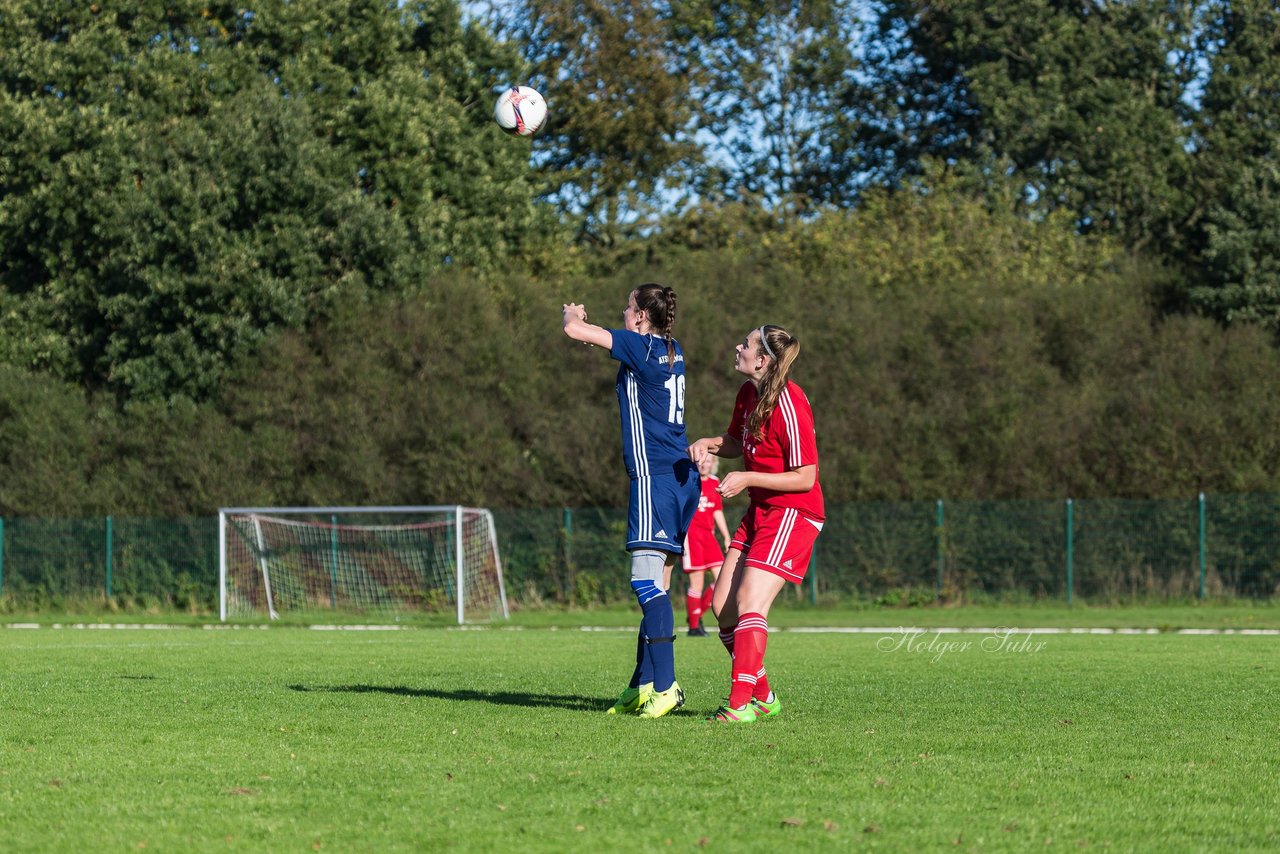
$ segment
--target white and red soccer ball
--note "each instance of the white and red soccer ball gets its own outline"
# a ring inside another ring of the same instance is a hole
[[[497,124],[508,133],[520,136],[533,136],[545,125],[548,113],[546,101],[539,92],[529,86],[513,86],[503,91],[496,103],[494,113]]]

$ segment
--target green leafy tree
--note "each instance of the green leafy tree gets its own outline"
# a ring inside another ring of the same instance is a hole
[[[91,416],[92,408],[78,388],[44,374],[38,374],[0,364],[0,517],[22,514],[39,515],[78,515],[88,503],[87,472],[95,437]]]
[[[918,170],[924,157],[978,163],[1006,160],[1023,183],[1028,204],[1039,211],[1069,210],[1081,231],[1117,234],[1132,248],[1180,240],[1181,229],[1192,210],[1189,85],[1194,78],[1194,8],[1190,4],[1097,2],[1068,4],[1055,0],[934,3],[892,0],[881,5],[875,63],[872,132],[867,141],[892,151],[890,167],[900,176]]]
[[[548,125],[533,143],[553,197],[560,209],[580,223],[579,239],[608,248],[651,223],[654,214],[687,194],[686,179],[699,156],[692,134],[694,111],[689,69],[671,39],[671,4],[635,0],[522,0],[511,5],[496,5],[489,18],[499,35],[522,47],[530,81],[540,87],[550,106]]]
[[[681,0],[673,3],[673,39],[692,70],[699,110],[698,130],[706,142],[710,164],[703,192],[716,197],[759,200],[765,207],[784,213],[802,211],[817,203],[849,203],[858,189],[865,166],[861,154],[851,146],[862,114],[847,108],[861,65],[857,50],[862,31],[855,3],[844,0],[744,2],[737,0]]]
[[[491,123],[485,102],[503,63],[516,61],[476,27],[464,26],[456,3],[440,0],[404,5],[366,0],[316,5],[270,0],[248,11],[229,3],[47,4],[33,1],[9,3],[0,19],[0,49],[7,58],[0,79],[0,356],[19,366],[50,370],[91,388],[108,388],[124,399],[207,398],[216,390],[230,361],[255,348],[272,328],[300,328],[331,313],[336,303],[403,287],[446,265],[499,269],[516,257],[554,264],[555,222],[535,201],[537,186],[525,151],[507,144]]]
[[[1192,301],[1223,320],[1259,322],[1280,333],[1280,68],[1280,12],[1273,3],[1256,0],[1211,3],[1206,13],[1203,34],[1209,69],[1201,102],[1199,153],[1204,216],[1198,244],[1203,262],[1199,286],[1192,290]]]
[[[492,122],[492,99],[520,61],[517,51],[501,44],[479,23],[465,21],[456,0],[417,0],[403,4],[381,0],[345,0],[341,3],[300,4],[274,0],[271,14],[258,13],[244,35],[264,74],[277,83],[282,93],[308,101],[315,115],[315,130],[342,155],[358,190],[392,211],[409,231],[413,250],[435,267],[443,263],[493,270],[504,269],[506,260],[517,255],[546,261],[550,248],[563,249],[563,241],[551,212],[533,203],[544,186],[530,168],[528,147],[504,139]]]

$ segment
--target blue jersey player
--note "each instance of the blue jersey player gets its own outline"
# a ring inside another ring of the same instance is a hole
[[[609,330],[589,323],[583,305],[569,303],[563,307],[563,330],[570,338],[609,349],[611,356],[620,363],[616,386],[620,410],[623,456],[630,480],[627,548],[631,555],[631,584],[643,613],[637,644],[636,666],[630,682],[608,713],[638,713],[640,717],[658,718],[683,705],[684,695],[675,679],[673,610],[667,591],[671,567],[682,552],[685,536],[700,498],[700,476],[688,456],[684,414],[685,369],[683,352],[671,336],[677,297],[671,288],[651,283],[642,285],[629,293],[621,329]]]

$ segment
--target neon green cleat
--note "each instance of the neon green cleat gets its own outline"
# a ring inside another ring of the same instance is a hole
[[[733,724],[753,723],[758,719],[757,707],[750,701],[740,708],[732,708],[727,701],[723,705],[705,719],[710,722]]]
[[[782,707],[780,699],[776,691],[770,691],[773,697],[773,701],[764,701],[754,698],[750,701],[750,705],[755,709],[757,719],[761,719],[775,716],[779,714]]]
[[[640,710],[639,717],[646,718],[659,718],[684,705],[685,698],[684,693],[677,682],[673,682],[668,690],[661,692],[652,692]]]
[[[621,694],[616,702],[607,710],[607,714],[631,714],[639,710],[654,694],[653,683],[646,683],[636,687],[627,687]]]

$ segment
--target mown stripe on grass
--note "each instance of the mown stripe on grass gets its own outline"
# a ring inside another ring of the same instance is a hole
[[[882,634],[903,633],[978,634],[989,635],[998,632],[1011,632],[1020,634],[1149,635],[1167,634],[1220,636],[1227,635],[1258,636],[1280,636],[1280,629],[1250,628],[1072,627],[1028,627],[1010,626],[988,627],[928,627],[906,626],[880,627],[858,626],[848,627],[827,626],[823,627],[772,627],[771,632],[818,634]],[[292,629],[301,628],[314,631],[360,632],[407,631],[432,628],[407,625],[387,625],[375,624],[287,626],[220,624],[51,623],[16,622],[3,624],[3,628],[16,629],[142,630],[175,630],[194,629],[217,630],[266,630],[271,628]],[[537,630],[522,626],[459,626],[444,628],[449,631],[524,631]],[[633,633],[636,628],[625,626],[582,626],[572,630],[590,632]],[[561,631],[561,627],[549,626],[546,631]]]
[[[770,631],[805,633],[852,633],[863,634],[918,633],[991,634],[998,632],[1010,632],[1020,634],[1077,634],[1100,635],[1152,635],[1165,634],[1188,635],[1239,635],[1272,636],[1280,635],[1280,629],[1190,628],[1166,629],[1155,627],[1138,628],[1130,627],[1109,628],[1101,627],[1024,627],[1012,626],[990,627],[795,627],[774,629]]]

